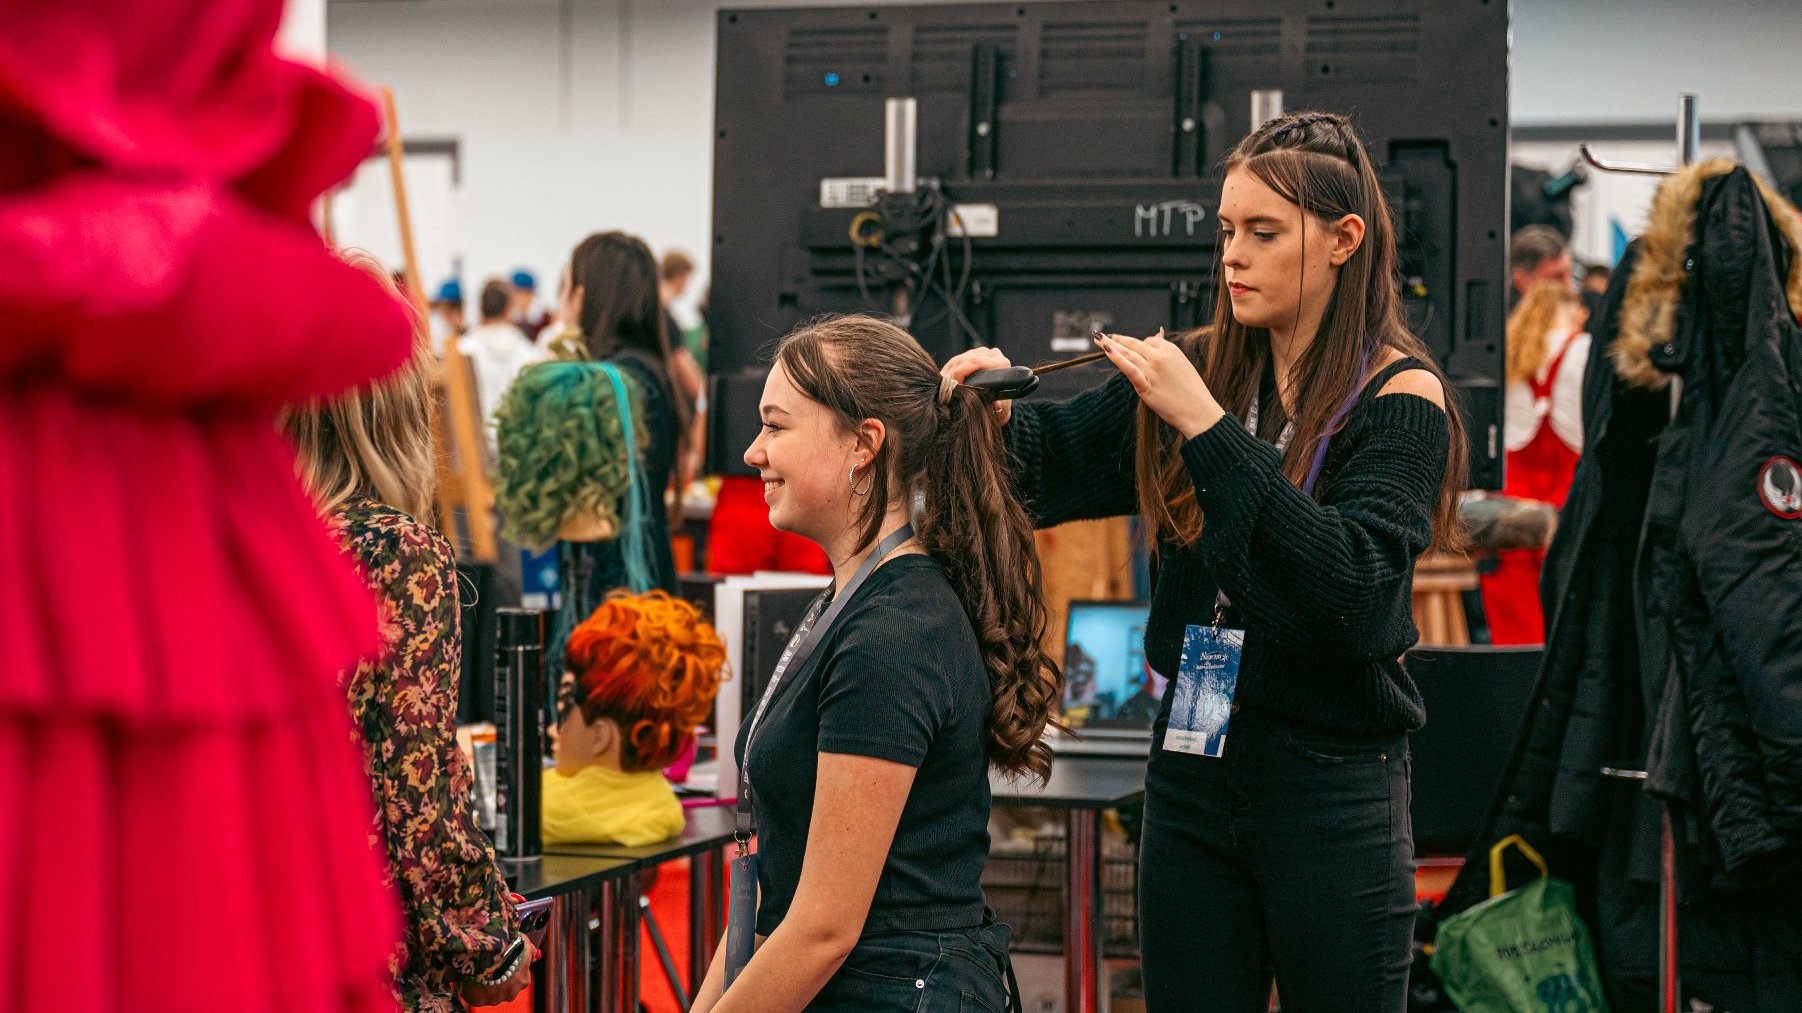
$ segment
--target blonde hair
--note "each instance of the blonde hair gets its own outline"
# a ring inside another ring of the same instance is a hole
[[[380,263],[362,251],[341,251],[342,260],[376,278],[396,299],[404,303],[413,324],[413,355],[407,363],[387,377],[329,400],[316,400],[290,406],[282,413],[280,426],[297,451],[297,474],[322,514],[332,513],[353,497],[363,494],[421,520],[431,517],[438,475],[432,421],[434,407],[432,370],[436,362],[419,305],[403,293]]]
[[[1506,379],[1511,382],[1530,382],[1544,363],[1551,333],[1558,326],[1563,315],[1580,307],[1581,303],[1577,294],[1562,282],[1549,280],[1537,283],[1528,289],[1507,319],[1505,335],[1506,349]]]

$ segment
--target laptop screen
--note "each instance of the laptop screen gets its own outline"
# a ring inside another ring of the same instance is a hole
[[[1149,606],[1144,602],[1104,601],[1074,601],[1069,610],[1063,667],[1065,680],[1063,715],[1069,726],[1096,729],[1149,729],[1157,716],[1165,682],[1144,664],[1143,641]]]

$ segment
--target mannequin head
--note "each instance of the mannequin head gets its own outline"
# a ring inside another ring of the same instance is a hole
[[[496,413],[497,441],[496,502],[507,538],[530,548],[542,549],[559,539],[575,541],[606,540],[619,531],[632,471],[627,455],[637,453],[644,436],[627,431],[626,418],[640,418],[640,393],[631,378],[606,365],[584,362],[547,362],[525,368],[508,388]],[[619,391],[626,391],[627,411],[620,410]]]
[[[658,770],[674,762],[692,730],[709,716],[726,660],[723,643],[692,605],[659,591],[634,595],[616,591],[570,634],[565,653],[567,671],[559,691],[558,768],[568,773],[593,763],[630,773]]]

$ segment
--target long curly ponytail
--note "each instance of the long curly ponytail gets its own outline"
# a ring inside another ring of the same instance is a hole
[[[871,418],[882,421],[890,434],[871,463],[872,486],[863,506],[861,547],[875,542],[889,504],[921,495],[916,536],[944,571],[976,633],[991,688],[992,705],[987,724],[989,762],[1005,772],[1048,777],[1053,754],[1042,739],[1062,690],[1062,674],[1041,646],[1047,622],[1042,573],[1030,521],[1010,492],[1002,439],[973,390],[956,386],[941,396],[941,378],[935,363],[911,336],[893,323],[867,315],[825,317],[802,326],[782,341],[775,356],[799,391],[840,415],[849,427]]]

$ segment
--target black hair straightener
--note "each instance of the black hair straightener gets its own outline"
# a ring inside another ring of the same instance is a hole
[[[1025,398],[1038,388],[1042,374],[1084,365],[1104,359],[1106,352],[1097,351],[1073,358],[1030,368],[1019,366],[995,369],[978,370],[965,378],[961,385],[973,389],[984,403]],[[1098,329],[1093,333],[1096,338],[1102,336],[1103,332]]]

